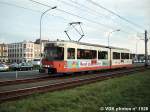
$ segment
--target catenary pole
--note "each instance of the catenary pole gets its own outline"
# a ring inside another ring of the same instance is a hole
[[[148,57],[147,54],[148,56],[147,49],[147,44],[148,40],[147,35],[147,30],[145,30],[145,67],[149,66],[148,65],[148,59],[147,61]]]

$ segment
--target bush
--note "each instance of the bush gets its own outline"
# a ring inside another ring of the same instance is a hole
[[[40,65],[33,65],[33,69],[36,70],[40,69]]]

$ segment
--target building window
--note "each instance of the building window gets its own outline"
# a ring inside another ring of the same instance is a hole
[[[25,45],[24,43],[23,48],[26,49],[26,44]]]

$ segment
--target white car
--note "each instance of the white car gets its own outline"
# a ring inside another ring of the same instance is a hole
[[[0,64],[0,71],[6,71],[10,68],[8,66],[4,64]]]
[[[32,62],[33,65],[40,65],[41,64],[40,59],[34,59]]]

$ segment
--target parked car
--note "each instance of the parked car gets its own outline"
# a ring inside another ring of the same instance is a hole
[[[0,71],[5,71],[9,70],[9,66],[8,66],[4,64],[0,64]]]
[[[40,65],[41,63],[40,59],[38,58],[34,59],[33,58],[32,64],[35,65]]]
[[[15,63],[13,63],[9,65],[10,70],[17,70],[19,66],[19,64]]]
[[[18,70],[33,70],[33,64],[26,62],[28,63],[24,62],[22,63],[20,63],[18,67]]]
[[[18,63],[20,64],[14,63],[10,65],[10,69],[15,70],[32,70],[33,69],[33,65],[32,64],[27,62],[22,62],[24,63]]]

